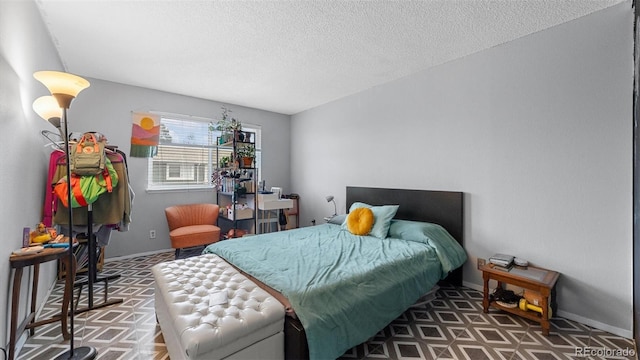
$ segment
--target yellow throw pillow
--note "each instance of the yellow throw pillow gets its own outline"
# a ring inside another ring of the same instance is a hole
[[[347,218],[347,228],[349,232],[355,235],[368,235],[373,227],[374,221],[374,216],[372,210],[369,208],[361,207],[363,208],[358,208],[350,212]]]

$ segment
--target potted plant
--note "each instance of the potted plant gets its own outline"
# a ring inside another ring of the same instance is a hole
[[[255,149],[253,145],[246,145],[244,146],[239,146],[237,150],[237,156],[243,165],[243,167],[251,167],[252,164],[255,157]]]
[[[218,121],[214,127],[211,123],[209,127],[211,130],[216,130],[221,132],[220,140],[219,145],[223,144],[231,140],[234,133],[238,133],[242,128],[241,122],[234,118],[230,116],[231,110],[222,105],[222,119],[218,120]]]
[[[228,156],[225,156],[221,158],[219,162],[219,166],[222,168],[224,168],[228,167],[231,160],[232,159]]]

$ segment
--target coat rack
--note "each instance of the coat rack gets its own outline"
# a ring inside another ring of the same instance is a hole
[[[74,309],[76,314],[116,304],[123,302],[123,299],[118,299],[108,300],[108,281],[120,278],[119,274],[100,277],[97,276],[97,252],[96,239],[93,230],[93,213],[92,204],[89,204],[87,208],[88,213],[87,220],[87,239],[88,253],[89,255],[88,260],[87,279],[80,282],[76,282],[75,287],[79,288],[76,304],[78,304],[82,291],[82,286],[87,285],[88,303],[87,307],[79,309]],[[98,304],[94,304],[94,284],[99,282],[104,282],[104,295],[103,302]],[[107,146],[108,150],[116,152],[117,146]]]
[[[121,276],[118,274],[101,277],[97,277],[97,249],[95,236],[93,233],[93,214],[92,203],[87,206],[87,247],[88,255],[87,276],[86,280],[78,281],[74,282],[74,288],[79,288],[74,305],[74,313],[77,314],[115,304],[122,303],[124,299],[118,299],[108,300],[108,282],[117,279]],[[94,284],[104,281],[104,298],[102,303],[96,304],[94,300]],[[84,285],[87,285],[88,306],[83,308],[78,307]],[[59,150],[63,150],[57,144],[58,142],[53,140],[50,136],[58,134],[47,131],[41,131],[42,135],[50,141],[52,145],[57,147]],[[118,147],[110,146],[109,149],[114,150]]]
[[[79,288],[76,304],[75,314],[81,313],[92,310],[116,304],[123,302],[123,299],[118,299],[108,300],[108,281],[120,278],[119,274],[97,278],[97,260],[96,251],[97,249],[95,236],[93,233],[93,223],[92,204],[89,204],[87,209],[88,213],[87,221],[88,225],[87,234],[87,242],[89,258],[88,263],[87,279],[80,282],[76,282],[74,286]],[[94,304],[94,284],[100,282],[104,282],[104,299],[102,303],[98,304]],[[88,301],[88,307],[78,309],[77,305],[79,302],[83,285],[87,285]]]

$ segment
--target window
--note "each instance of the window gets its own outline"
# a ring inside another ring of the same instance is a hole
[[[211,176],[217,165],[217,160],[231,155],[231,151],[228,147],[218,146],[217,140],[221,133],[214,128],[218,120],[174,115],[168,115],[160,114],[161,118],[160,138],[157,155],[148,161],[148,190],[175,190],[212,189]],[[243,131],[255,132],[256,152],[255,166],[260,170],[260,148],[261,130],[259,126],[243,123]]]
[[[195,180],[195,166],[191,164],[175,163],[167,163],[167,169],[166,180],[181,180],[188,181]]]

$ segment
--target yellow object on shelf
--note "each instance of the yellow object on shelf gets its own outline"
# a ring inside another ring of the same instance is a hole
[[[542,314],[542,307],[529,303],[526,298],[522,298],[519,302],[519,306],[520,310],[527,311],[534,311],[539,313]],[[551,318],[552,316],[552,311],[551,307],[549,307],[548,312],[548,317]]]
[[[30,243],[32,244],[37,243],[41,243],[39,244],[45,243],[51,240],[52,239],[52,235],[50,232],[43,223],[39,223],[37,226],[36,230],[31,231],[30,234]]]

